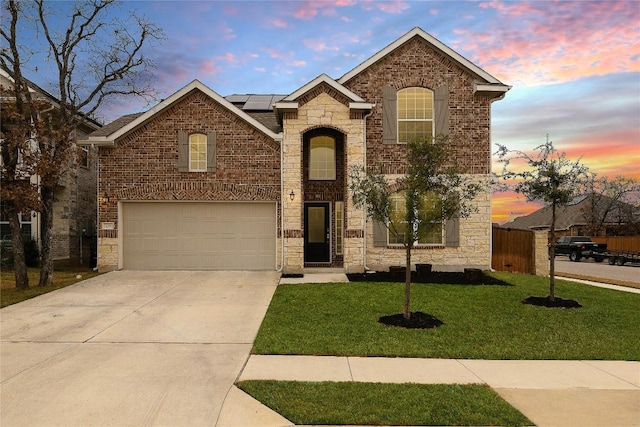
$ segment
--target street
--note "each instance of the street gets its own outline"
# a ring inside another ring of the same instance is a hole
[[[578,262],[569,261],[568,257],[556,257],[555,269],[557,275],[564,273],[589,277],[631,282],[640,284],[640,265],[626,264],[623,266],[609,265],[606,259],[603,263],[597,263],[590,259],[583,259]]]

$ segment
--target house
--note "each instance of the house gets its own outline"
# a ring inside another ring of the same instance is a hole
[[[91,247],[96,231],[97,214],[96,210],[97,198],[97,148],[83,147],[79,158],[71,162],[63,179],[56,191],[54,206],[52,255],[54,260],[90,265]],[[24,234],[33,238],[40,248],[40,214],[34,211],[22,213],[20,220]],[[83,116],[75,132],[75,139],[85,139],[87,135],[102,127],[100,123],[88,117]],[[36,100],[44,100],[55,109],[59,104],[59,100],[36,84],[27,80],[29,89]],[[0,203],[0,233],[3,241],[10,240],[11,233],[8,219],[4,211],[4,203]],[[0,68],[0,86],[5,90],[13,88],[13,79],[5,69]],[[6,115],[0,114],[0,122],[3,134],[7,125]],[[3,109],[13,101],[3,97],[1,105]],[[35,186],[38,182],[38,175],[29,178]]]
[[[592,193],[578,196],[565,206],[557,208],[556,217],[555,234],[556,238],[564,236],[600,236],[637,235],[640,221],[640,209],[630,204],[615,200],[607,196]],[[529,215],[518,217],[502,225],[502,228],[529,230],[551,230],[551,207],[547,206],[533,212]],[[594,226],[595,218],[600,218],[604,216],[601,227]]]
[[[335,267],[350,273],[405,263],[405,250],[388,236],[385,228],[367,220],[363,211],[354,207],[348,193],[348,171],[352,166],[377,165],[391,178],[404,174],[406,141],[412,135],[448,134],[461,166],[480,181],[488,181],[491,168],[491,102],[501,99],[510,88],[419,28],[415,28],[336,80],[323,73],[290,94],[221,96],[196,79],[145,113],[124,116],[90,135],[82,144],[99,147],[99,237],[98,260],[100,270],[123,269],[263,269],[297,273],[309,267]],[[442,224],[442,230],[417,245],[413,257],[416,263],[433,263],[435,268],[455,270],[470,266],[489,269],[491,262],[491,197],[489,189],[475,200],[479,212],[470,217]]]

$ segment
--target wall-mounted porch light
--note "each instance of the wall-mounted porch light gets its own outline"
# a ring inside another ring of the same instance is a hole
[[[292,189],[290,193],[289,194],[290,200],[293,201],[294,201],[295,197],[295,193],[293,189]]]

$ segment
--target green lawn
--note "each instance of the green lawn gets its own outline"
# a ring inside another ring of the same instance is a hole
[[[253,352],[259,354],[283,354],[495,359],[573,359],[640,360],[640,349],[637,345],[637,326],[640,322],[640,295],[604,289],[566,281],[557,281],[556,296],[576,300],[584,306],[577,309],[553,309],[522,304],[521,300],[531,295],[544,296],[548,294],[548,279],[534,276],[492,272],[492,276],[512,286],[483,286],[440,284],[413,284],[412,310],[430,313],[445,323],[441,327],[428,330],[410,330],[382,325],[376,321],[380,316],[399,313],[402,306],[404,285],[399,283],[348,283],[279,285],[255,341]]]
[[[15,276],[13,271],[3,269],[0,273],[0,307],[4,307],[10,305],[47,293],[96,276],[100,274],[85,266],[79,266],[71,267],[66,267],[54,268],[53,279],[53,285],[45,287],[38,287],[39,275],[40,268],[28,268],[29,288],[25,290],[17,290],[15,287]],[[77,278],[78,274],[82,277]]]
[[[238,384],[241,389],[293,422],[299,425],[448,425],[474,426],[483,425],[515,426],[533,425],[527,418],[511,406],[486,385],[433,385],[411,384],[385,384],[334,382],[323,382],[317,383],[277,381],[246,381]]]

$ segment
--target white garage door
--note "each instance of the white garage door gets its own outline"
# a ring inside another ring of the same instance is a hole
[[[123,224],[123,267],[127,269],[171,270],[275,270],[275,251],[276,209],[273,203],[199,202],[128,202],[122,204]]]

